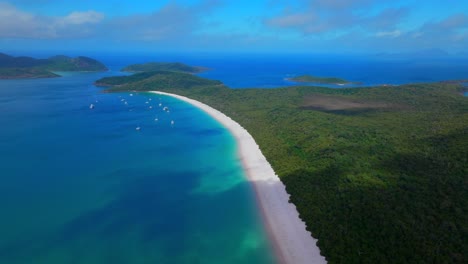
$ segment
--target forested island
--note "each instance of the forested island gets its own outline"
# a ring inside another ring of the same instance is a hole
[[[121,71],[128,72],[138,72],[161,71],[172,71],[190,73],[199,73],[208,70],[208,68],[197,66],[190,66],[182,63],[174,62],[176,63],[168,62],[148,62],[150,63],[137,64],[133,64],[123,68]]]
[[[51,57],[47,59],[38,59],[30,57],[20,56],[22,57],[14,57],[6,54],[0,53],[0,79],[50,78],[56,77],[60,77],[60,75],[53,72],[68,71],[88,71],[92,72],[101,71],[106,71],[108,70],[106,66],[97,60],[87,57],[81,56],[74,58],[61,55]]]
[[[157,90],[183,95],[207,104],[223,112],[248,130],[260,146],[263,153],[282,180],[307,227],[318,240],[318,245],[329,263],[468,263],[468,182],[466,177],[468,173],[468,98],[459,95],[462,88],[460,84],[441,83],[406,85],[395,87],[356,88],[334,89],[304,86],[272,89],[230,89],[219,82],[198,77],[191,74],[160,71],[98,80],[96,84],[111,86],[107,91],[148,91]]]
[[[310,83],[327,84],[334,84],[339,85],[350,84],[352,83],[348,81],[340,78],[334,77],[320,77],[309,75],[303,75],[299,76],[290,78],[287,78],[287,80],[295,82],[306,82]]]
[[[128,91],[128,85],[134,85],[131,90],[140,91],[146,91],[158,89],[166,89],[169,87],[177,89],[186,89],[200,87],[202,88],[208,86],[217,86],[224,85],[219,81],[211,80],[190,74],[174,71],[152,71],[148,72],[142,72],[127,76],[107,77],[100,79],[95,82],[95,86],[110,86],[109,91]]]

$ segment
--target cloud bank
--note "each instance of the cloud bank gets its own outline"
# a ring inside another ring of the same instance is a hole
[[[234,5],[224,0],[203,0],[184,2],[180,0],[171,0],[166,3],[144,11],[116,14],[108,10],[102,12],[103,5],[97,5],[88,0],[86,5],[77,5],[75,10],[67,8],[68,12],[46,14],[33,8],[25,9],[24,6],[54,5],[54,0],[18,0],[16,5],[6,2],[0,2],[0,42],[15,41],[26,39],[51,43],[60,43],[67,40],[79,40],[86,41],[91,45],[103,43],[121,47],[130,46],[163,49],[184,49],[191,48],[203,50],[264,50],[327,51],[409,50],[439,48],[451,50],[464,50],[468,45],[468,15],[462,12],[456,13],[447,13],[443,16],[433,17],[424,17],[420,16],[414,3],[409,5],[407,1],[361,0],[297,0],[293,1],[277,0],[265,1],[265,7],[257,6],[253,14],[247,15],[243,12],[250,7],[249,2],[239,0],[239,4]],[[70,0],[70,8],[74,6]]]
[[[105,18],[104,14],[92,10],[79,12],[79,11],[70,13],[67,16],[59,17],[42,16],[22,11],[18,9],[14,6],[8,3],[0,2],[0,38],[24,38],[28,39],[33,38],[45,39],[68,38],[79,38],[89,36],[91,26],[100,23]]]

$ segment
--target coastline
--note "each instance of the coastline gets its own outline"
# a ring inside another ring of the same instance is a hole
[[[295,206],[289,202],[289,195],[286,191],[285,187],[264,156],[253,138],[244,128],[227,116],[215,109],[198,101],[179,95],[164,92],[152,91],[152,93],[170,96],[186,102],[204,111],[219,122],[230,131],[237,141],[239,154],[248,180],[253,185],[257,199],[267,231],[272,243],[279,262],[287,264],[318,263],[327,263],[324,257],[320,255],[320,250],[316,245],[317,241],[306,228],[305,224],[300,218]]]

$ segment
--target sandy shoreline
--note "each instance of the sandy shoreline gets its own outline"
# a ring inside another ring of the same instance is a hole
[[[276,253],[281,263],[293,264],[312,263],[326,263],[325,258],[320,255],[320,251],[316,244],[317,240],[312,237],[310,232],[306,231],[305,223],[299,218],[299,215],[294,205],[288,202],[289,198],[284,186],[269,164],[251,135],[244,128],[227,116],[209,106],[195,100],[179,95],[161,92],[152,92],[155,93],[171,96],[187,102],[204,111],[214,118],[229,130],[235,137],[239,148],[239,152],[248,180],[253,184],[266,226],[275,248]]]

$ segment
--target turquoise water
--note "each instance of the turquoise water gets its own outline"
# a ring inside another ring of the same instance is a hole
[[[262,224],[251,187],[245,180],[236,152],[235,141],[228,131],[206,114],[188,104],[169,97],[147,94],[105,94],[91,84],[94,80],[113,73],[87,73],[83,74],[68,74],[63,78],[32,80],[9,80],[0,82],[0,221],[0,263],[16,264],[33,263],[212,263],[274,263],[274,257]],[[170,107],[170,113],[163,112],[159,104]],[[94,103],[94,110],[88,107]]]
[[[244,55],[216,56],[160,54],[86,54],[102,60],[114,72],[100,73],[67,73],[63,78],[30,80],[0,80],[0,264],[55,263],[97,264],[104,263],[275,263],[274,256],[262,225],[251,187],[245,180],[236,152],[235,141],[227,131],[203,112],[183,102],[167,97],[149,94],[105,94],[91,84],[103,76],[119,74],[117,70],[131,63],[154,61],[177,61],[213,68],[201,76],[220,80],[234,88],[258,87],[267,88],[291,85],[285,78],[302,74],[312,74],[320,76],[337,76],[368,85],[398,84],[468,78],[468,60],[380,60],[373,58],[330,56],[259,56]],[[170,113],[164,113],[158,105],[170,107]],[[95,108],[89,109],[91,103]]]

